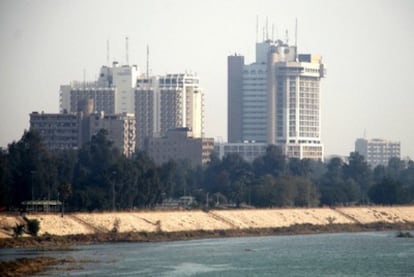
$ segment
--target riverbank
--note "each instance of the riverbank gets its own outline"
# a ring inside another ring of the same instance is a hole
[[[219,210],[203,211],[150,211],[128,212],[88,213],[73,213],[62,216],[58,214],[27,214],[28,219],[36,219],[40,221],[40,231],[37,237],[26,236],[19,238],[13,238],[13,226],[24,223],[23,217],[16,215],[0,215],[0,247],[42,247],[94,243],[125,241],[141,242],[191,239],[217,237],[278,235],[283,234],[306,234],[311,233],[334,232],[376,231],[389,230],[409,230],[414,229],[414,206],[395,206],[389,207],[375,206],[365,207],[323,208],[302,209],[298,208],[284,209]]]
[[[369,206],[365,207],[319,208],[259,209],[237,210],[217,210],[203,211],[199,210],[185,211],[143,211],[121,212],[89,213],[77,213],[65,214],[62,218],[61,214],[47,214],[43,213],[27,214],[27,218],[40,220],[40,227],[39,236],[48,235],[59,236],[82,235],[93,235],[109,233],[161,233],[202,231],[237,230],[279,228],[306,224],[318,226],[334,225],[363,225],[379,223],[395,224],[408,223],[414,223],[414,206]],[[0,239],[13,238],[13,227],[26,221],[20,216],[9,214],[0,214]]]
[[[414,223],[371,223],[369,224],[334,224],[322,225],[302,224],[292,225],[287,227],[269,228],[233,229],[221,230],[204,230],[188,231],[166,232],[161,231],[157,232],[132,232],[116,233],[112,232],[108,233],[83,234],[59,236],[53,235],[45,235],[34,237],[8,238],[0,239],[0,248],[29,248],[33,247],[48,250],[63,250],[68,249],[72,245],[79,245],[105,243],[128,242],[159,242],[172,241],[217,238],[239,237],[250,236],[265,236],[311,234],[329,233],[352,232],[389,231],[396,231],[396,237],[398,231],[405,230],[414,230]]]

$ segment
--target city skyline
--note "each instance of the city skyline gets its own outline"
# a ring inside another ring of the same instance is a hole
[[[414,98],[414,79],[410,76],[411,64],[414,60],[413,48],[414,4],[409,1],[352,1],[344,3],[337,1],[294,1],[287,3],[276,3],[272,1],[260,1],[253,3],[212,1],[207,3],[200,1],[154,1],[150,3],[135,1],[4,1],[0,2],[0,33],[3,41],[0,47],[2,91],[0,97],[1,109],[0,146],[5,147],[14,140],[19,140],[24,130],[29,128],[29,114],[34,111],[59,112],[59,86],[74,80],[96,80],[100,66],[107,63],[107,40],[110,42],[109,61],[118,60],[122,65],[128,59],[130,64],[137,64],[141,72],[146,72],[146,48],[149,44],[149,68],[152,75],[190,71],[197,74],[205,94],[206,110],[206,136],[227,140],[227,79],[226,68],[227,56],[236,53],[244,55],[247,63],[254,61],[255,42],[262,37],[262,32],[268,18],[268,32],[276,38],[285,39],[285,28],[290,32],[288,36],[292,42],[296,17],[298,21],[298,43],[299,53],[319,53],[327,67],[327,77],[321,85],[322,137],[326,155],[335,154],[346,155],[353,151],[355,139],[363,136],[365,129],[368,138],[380,138],[401,142],[401,156],[414,158],[414,132],[412,126],[414,116],[410,111]],[[128,58],[125,53],[125,37],[129,38]],[[256,16],[259,16],[259,31],[256,30]]]

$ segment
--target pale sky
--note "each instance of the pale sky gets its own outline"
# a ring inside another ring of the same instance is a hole
[[[0,119],[0,146],[5,147],[14,140],[20,140],[24,130],[29,128],[29,115],[32,111],[59,112],[59,86],[74,80],[83,80],[85,70],[87,80],[93,81],[97,77],[100,66],[106,64],[107,57],[106,42],[110,40],[110,59],[125,63],[125,37],[129,36],[129,62],[146,71],[146,44],[150,46],[150,70],[152,74],[160,75],[168,73],[191,72],[197,73],[205,93],[206,111],[206,136],[227,141],[227,56],[236,52],[245,56],[246,63],[253,62],[256,37],[256,16],[259,16],[260,25],[264,27],[266,16],[269,22],[269,33],[273,23],[276,37],[285,39],[285,29],[289,30],[290,42],[294,41],[294,18],[298,18],[298,47],[300,53],[314,53],[321,54],[328,70],[327,78],[322,80],[322,139],[325,146],[325,155],[335,154],[346,155],[353,151],[355,139],[363,136],[365,129],[367,138],[382,138],[401,142],[402,157],[414,157],[414,1],[408,0],[375,1],[371,0],[357,1],[310,0],[296,1],[258,0],[254,1],[198,0],[95,1],[59,0],[44,1],[0,0]]]

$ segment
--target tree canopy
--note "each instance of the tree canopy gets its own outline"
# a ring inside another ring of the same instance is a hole
[[[152,208],[167,199],[177,199],[182,196],[193,196],[201,207],[213,207],[217,206],[238,207],[245,205],[257,207],[311,207],[323,205],[344,205],[374,203],[379,204],[399,204],[412,203],[414,198],[414,162],[392,158],[387,166],[381,166],[371,169],[362,156],[357,153],[350,153],[349,160],[345,161],[339,158],[333,158],[325,163],[311,160],[287,159],[279,147],[271,145],[263,156],[249,163],[236,154],[230,154],[220,159],[213,153],[210,163],[203,166],[192,167],[190,161],[180,161],[172,160],[158,167],[144,152],[138,152],[128,159],[108,140],[106,131],[102,130],[92,137],[91,141],[78,150],[49,151],[43,144],[39,134],[33,131],[25,132],[20,140],[12,143],[5,149],[0,149],[0,208],[18,209],[22,201],[29,200],[58,199],[65,203],[65,209],[75,211],[112,210],[126,210],[138,208]]]

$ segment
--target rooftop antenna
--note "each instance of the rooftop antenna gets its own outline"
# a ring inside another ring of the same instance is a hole
[[[297,47],[297,34],[298,28],[297,17],[295,20],[295,40],[294,44],[295,42],[295,47]]]
[[[270,39],[269,38],[268,31],[268,17],[266,17],[266,40]]]
[[[366,139],[366,128],[364,128],[363,138]]]
[[[295,45],[295,60],[297,60],[298,53],[297,40],[298,24],[297,18],[295,18],[295,43],[294,41]]]
[[[149,78],[149,46],[147,43],[147,52],[146,67],[146,77]]]
[[[126,42],[125,40],[126,45],[125,43],[126,51],[126,65],[129,65],[129,55],[128,51],[129,53],[128,48],[128,37],[126,37]]]
[[[289,40],[288,31],[286,28],[285,32],[286,40],[286,44],[288,44]]]
[[[106,56],[107,60],[107,66],[111,65],[110,64],[110,51],[109,38],[107,41],[107,46],[106,44],[107,48],[106,51],[107,49],[107,58]]]
[[[265,27],[262,28],[263,34],[263,41],[265,41]]]
[[[83,89],[87,88],[86,87],[86,70],[84,67],[83,72]]]
[[[258,38],[259,26],[259,17],[260,16],[256,15],[256,44],[258,42]]]
[[[272,38],[271,38],[273,42],[275,40],[274,33],[275,29],[274,31],[275,27],[273,23],[272,26]]]

